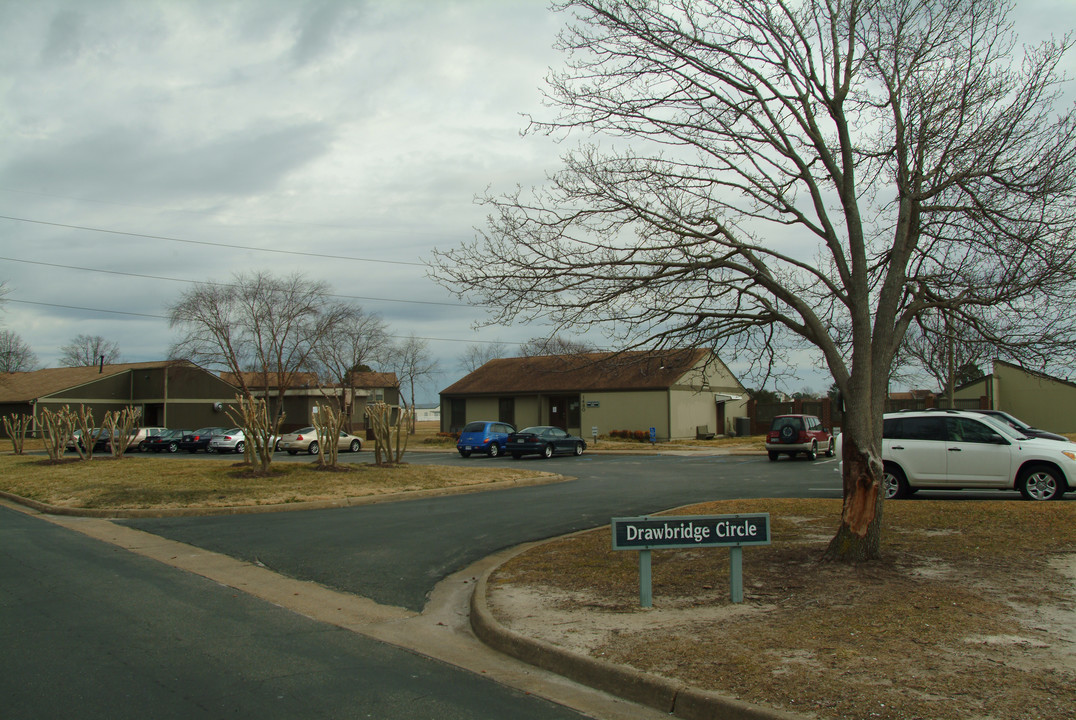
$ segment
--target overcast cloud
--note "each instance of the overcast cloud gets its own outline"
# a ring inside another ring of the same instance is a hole
[[[0,277],[10,290],[0,324],[20,334],[46,366],[55,366],[60,347],[82,332],[118,342],[125,361],[162,360],[175,336],[161,317],[190,280],[225,280],[238,270],[301,271],[381,314],[396,334],[426,337],[444,372],[418,395],[427,400],[459,376],[458,359],[470,342],[515,343],[547,331],[539,326],[472,330],[483,310],[459,305],[453,296],[427,279],[422,263],[434,246],[447,247],[471,238],[485,213],[472,199],[489,187],[501,191],[539,183],[557,166],[558,148],[545,138],[519,136],[525,112],[540,112],[540,88],[547,69],[562,62],[551,46],[564,18],[549,11],[544,0],[184,1],[0,0],[0,216]],[[1076,27],[1076,1],[1037,0],[1020,3],[1021,26],[1033,34]],[[325,258],[179,242],[162,238],[319,254]],[[803,383],[824,390],[825,377],[805,367]]]

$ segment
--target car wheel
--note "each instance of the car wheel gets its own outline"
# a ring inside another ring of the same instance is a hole
[[[771,451],[768,454],[769,460],[772,462],[777,461],[779,457],[779,453]]]
[[[316,441],[311,442],[308,448],[308,454],[313,455],[318,454],[319,450],[319,443]]]
[[[791,442],[794,438],[796,430],[790,425],[786,425],[780,429],[780,435],[781,439],[785,442]]]
[[[1023,472],[1018,482],[1018,489],[1026,500],[1043,501],[1059,499],[1065,490],[1064,480],[1056,470],[1046,465],[1033,465]]]
[[[576,443],[574,450],[574,455],[578,456],[582,455],[584,451],[583,443]]]
[[[245,443],[243,442],[238,442],[235,447],[235,453],[241,453],[244,451],[245,447]]]
[[[542,451],[542,458],[548,459],[552,457],[554,453],[554,448],[551,444],[545,446]]]
[[[511,454],[512,458],[517,460],[521,458],[521,453],[516,452],[512,452]]]
[[[357,453],[361,451],[361,442],[358,440],[353,440],[349,447],[349,451],[353,453]]]
[[[829,440],[827,448],[825,452],[825,457],[834,457],[835,453],[833,438],[831,437]]]
[[[281,449],[280,442],[279,440],[275,443],[274,448],[274,452],[279,452]]]
[[[470,457],[471,453],[472,452],[468,450],[464,450],[460,449],[459,453],[462,457],[466,458]]]
[[[813,442],[810,450],[805,453],[808,460],[814,461],[817,457],[818,453],[817,442]]]
[[[138,444],[137,449],[138,452],[146,452],[148,446],[146,441],[143,441]]]
[[[290,449],[286,452],[290,455],[296,455],[298,451],[296,450]]]
[[[487,455],[492,458],[498,457],[500,454],[500,447],[496,441],[490,443],[489,447],[487,450]]]
[[[906,477],[901,469],[897,465],[885,464],[883,471],[883,478],[882,482],[885,499],[900,499],[908,497],[911,493],[909,487]]]
[[[178,443],[174,442],[170,442],[167,449],[169,453],[174,453],[178,452],[179,448]]]

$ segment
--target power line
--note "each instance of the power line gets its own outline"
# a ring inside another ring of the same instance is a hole
[[[405,261],[377,259],[296,251],[203,241],[122,231],[38,220],[4,215],[0,215],[0,219],[4,219],[34,224],[125,236],[159,240],[215,247],[220,247],[278,254],[314,257],[321,259],[342,260],[411,266],[425,267],[424,263]]]
[[[192,284],[198,283],[223,287],[235,287],[235,283],[226,283],[210,281],[201,281],[120,271],[92,268],[29,260],[0,256],[0,260],[56,268],[123,276]],[[432,305],[455,307],[483,307],[483,306],[449,302],[399,299],[335,294],[327,294],[331,297],[343,299],[377,301]]]
[[[151,314],[95,308],[17,299],[5,297],[4,302],[51,307],[100,313],[123,315],[156,319],[169,320],[169,317]],[[500,341],[468,339],[429,337],[414,336],[415,339],[442,342],[462,342],[474,344],[505,344]],[[394,339],[411,339],[411,335],[404,336],[391,334],[387,336]]]

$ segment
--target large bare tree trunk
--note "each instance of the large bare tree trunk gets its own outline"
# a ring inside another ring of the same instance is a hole
[[[879,463],[870,461],[869,454],[862,452],[850,438],[846,438],[842,445],[843,475],[843,506],[840,525],[822,558],[829,561],[860,562],[876,559],[880,556],[882,511],[884,495],[881,491],[881,467]]]

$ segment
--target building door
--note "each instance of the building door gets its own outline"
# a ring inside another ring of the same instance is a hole
[[[567,431],[571,428],[576,429],[580,428],[581,419],[580,408],[580,398],[577,394],[573,396],[551,396],[549,400],[550,418],[549,424]]]

